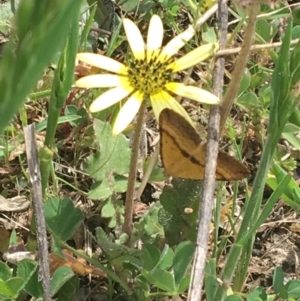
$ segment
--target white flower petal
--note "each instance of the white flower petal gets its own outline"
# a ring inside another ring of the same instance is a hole
[[[214,54],[218,49],[218,43],[210,43],[212,44],[207,44],[199,47],[190,52],[181,58],[175,61],[169,65],[169,68],[173,70],[173,72],[177,72],[186,69],[203,61]]]
[[[178,52],[179,48],[180,49],[194,36],[195,32],[192,26],[189,26],[186,30],[177,36],[175,37],[163,48],[161,53],[158,59],[161,61],[164,61],[168,59]]]
[[[193,86],[189,86],[185,85],[182,83],[170,82],[165,85],[168,90],[174,93],[183,97],[197,101],[201,103],[214,104],[218,104],[220,103],[220,99],[218,97],[211,93],[203,89]]]
[[[140,31],[136,25],[130,20],[125,18],[124,20],[123,18],[123,23],[126,34],[130,47],[135,58],[139,60],[143,60],[145,57],[145,44],[142,36]]]
[[[124,87],[120,86],[109,90],[100,95],[99,97],[94,100],[89,109],[92,112],[97,112],[105,109],[117,103],[129,95],[133,90],[132,88],[130,91],[130,88],[126,89]]]
[[[190,117],[186,111],[169,93],[162,90],[161,91],[157,93],[150,96],[152,108],[155,116],[157,120],[159,120],[159,116],[162,110],[166,108],[168,108],[178,113],[184,117],[192,126],[194,126],[192,121]]]
[[[117,75],[111,74],[97,74],[95,75],[91,75],[83,77],[76,81],[75,85],[78,87],[83,88],[98,88],[111,87],[115,87],[121,85],[124,80],[127,80],[119,77],[121,76]]]
[[[163,24],[160,17],[157,15],[153,15],[150,21],[147,38],[147,60],[150,61],[153,54],[155,55],[161,47],[163,39],[163,35],[164,31],[163,28]]]
[[[89,53],[78,53],[76,57],[79,60],[83,62],[92,66],[116,73],[124,75],[127,75],[127,67],[121,63],[115,60],[105,56],[99,54]]]
[[[143,100],[143,94],[139,92],[136,92],[130,97],[122,107],[117,117],[113,126],[113,135],[116,135],[122,132],[130,123],[134,118],[138,112],[140,107]]]

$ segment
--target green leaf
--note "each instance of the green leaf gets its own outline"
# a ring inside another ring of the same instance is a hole
[[[140,0],[124,0],[126,1],[122,1],[122,5],[123,9],[127,12],[130,12],[136,9],[140,2],[138,1]]]
[[[16,246],[17,244],[17,237],[15,229],[13,229],[10,236],[9,244],[10,248],[12,246]]]
[[[205,41],[205,43],[213,43],[217,42],[216,30],[215,32],[214,28],[209,27],[206,31],[202,33],[202,34],[203,41]]]
[[[194,241],[196,236],[196,224],[198,216],[198,210],[200,194],[200,181],[184,180],[175,178],[172,182],[173,187],[165,186],[163,192],[160,197],[160,201],[163,208],[159,212],[159,222],[164,228],[166,237],[171,246],[179,243],[183,240],[189,240]],[[185,214],[185,208],[193,208],[193,214]]]
[[[119,245],[109,239],[104,231],[101,227],[97,227],[96,230],[96,240],[99,245],[106,254],[111,257],[117,257],[123,255],[123,254],[128,255],[132,254],[136,255],[141,254],[141,251],[133,248],[130,248],[124,245]]]
[[[279,298],[287,299],[288,296],[287,291],[284,284],[284,274],[282,269],[278,267],[276,267],[273,276],[273,285],[275,293],[281,297]]]
[[[239,99],[238,97],[237,104],[242,106],[247,109],[252,107],[253,108],[257,107],[258,102],[258,98],[256,94],[252,92],[248,92],[242,95]]]
[[[165,245],[163,250],[161,254],[159,262],[156,267],[163,270],[169,269],[171,267],[174,260],[174,253],[172,249],[167,245]]]
[[[216,260],[215,258],[211,258],[210,260],[209,258],[205,266],[205,276],[204,281],[205,285],[206,297],[207,301],[212,301],[214,300],[214,296],[216,291],[216,287],[218,287],[217,277],[216,272],[217,269],[216,264]]]
[[[300,281],[298,280],[291,280],[286,284],[285,288],[287,292],[288,298],[293,298],[297,300],[299,300],[300,296]],[[284,297],[279,296],[282,298]]]
[[[180,233],[183,228],[185,228],[185,226],[181,216],[177,214],[173,214],[169,212],[164,209],[160,209],[158,214],[159,222],[163,227],[164,229],[165,235],[169,242],[171,246],[175,245],[179,243],[181,239],[180,237]]]
[[[0,262],[0,279],[1,279],[5,281],[13,276],[12,275],[12,274],[10,269],[8,265],[1,261]]]
[[[236,295],[230,295],[226,297],[225,300],[226,301],[243,301],[243,300],[240,296]]]
[[[60,266],[55,272],[52,278],[51,283],[51,295],[54,296],[61,288],[64,285],[75,275],[71,268],[66,266]]]
[[[160,255],[161,255],[159,250],[156,246],[148,244],[144,244],[146,245],[143,245],[143,260],[144,258],[143,268],[148,271],[151,271],[158,263],[160,259]]]
[[[142,274],[150,283],[154,284],[158,288],[163,290],[169,293],[170,294],[176,294],[176,290],[173,275],[170,273],[164,270],[159,269],[155,269],[154,271],[148,272],[144,270],[143,269]]]
[[[297,25],[293,27],[292,32],[292,39],[297,39],[300,35],[300,25]]]
[[[71,237],[77,227],[82,221],[84,217],[80,209],[74,207],[73,202],[69,199],[65,199],[61,200],[57,198],[51,198],[45,203],[44,207],[45,217],[46,223],[49,228],[55,235],[60,237],[61,240],[65,241]]]
[[[299,81],[300,75],[300,41],[297,41],[299,42],[295,45],[293,50],[291,54],[291,60],[290,67],[292,76],[291,85],[293,86]]]
[[[91,187],[88,194],[88,198],[92,199],[93,200],[98,200],[105,199],[111,196],[113,192],[111,189],[107,179],[105,178],[101,181],[96,181]]]
[[[127,191],[128,179],[129,178],[121,175],[115,175],[114,178],[114,184],[113,182],[114,188],[114,192],[117,193],[123,193]],[[141,183],[137,182],[135,184],[135,188],[138,188],[140,184]]]
[[[178,287],[181,281],[185,275],[191,261],[193,257],[195,249],[195,244],[189,241],[187,241],[180,243],[176,248],[174,254],[173,267],[175,282],[176,287]]]
[[[278,128],[277,132],[281,130],[281,129],[285,124],[284,120],[288,117],[286,114],[291,114],[290,109],[290,104],[291,100],[289,99],[290,77],[290,60],[289,55],[290,51],[291,31],[292,25],[289,21],[285,34],[283,38],[283,42],[276,65],[274,71],[272,78],[271,84],[272,94],[270,110],[270,125],[276,124]],[[273,126],[268,126],[268,134],[275,135],[274,130]]]
[[[292,113],[289,119],[289,123],[290,122],[295,125],[295,126],[300,127],[300,113],[299,108],[296,107],[294,111]]]
[[[110,125],[106,122],[101,121],[96,119],[94,122],[94,128],[96,135],[96,139],[100,146],[100,151],[98,151],[87,159],[86,172],[93,176],[96,180],[101,181],[106,177],[108,177],[114,173],[121,175],[128,173],[129,169],[129,164],[131,156],[131,151],[129,147],[129,143],[125,136],[121,134],[113,137]]]
[[[58,299],[57,297],[56,301],[61,301],[72,300],[76,291],[78,290],[79,286],[79,280],[77,276],[76,276],[74,277],[73,277],[63,285],[61,289],[58,292]]]
[[[11,292],[9,288],[4,280],[0,279],[0,296],[4,296],[5,299],[12,296]]]
[[[295,134],[300,132],[300,127],[294,124],[290,123],[288,123],[284,128],[283,134],[284,133],[295,133]]]
[[[12,296],[15,298],[17,297],[20,291],[23,286],[25,280],[19,277],[15,277],[6,281],[6,284],[10,291]]]
[[[250,85],[251,81],[251,75],[248,69],[247,69],[242,78],[240,84],[237,95],[240,95],[248,89]]]
[[[97,2],[92,3],[89,10],[90,13],[88,17],[85,22],[85,26],[83,28],[80,39],[79,47],[78,48],[79,52],[83,52],[87,51],[87,42],[90,31],[91,28],[94,21],[94,17],[97,9]]]
[[[296,196],[300,195],[300,190],[299,186],[296,181],[292,178],[291,178],[288,184],[283,188],[285,188],[283,192],[282,199],[292,208],[298,212],[300,212],[300,198]],[[283,178],[287,176],[288,173],[275,162],[274,163],[271,171],[275,177],[270,177],[268,178],[266,183],[274,190],[277,188],[280,182]]]
[[[291,180],[291,175],[287,174],[280,180],[280,181],[278,185],[272,194],[269,198],[267,202],[264,206],[263,209],[260,214],[257,218],[254,224],[250,229],[245,237],[244,237],[239,241],[236,244],[242,246],[250,237],[254,235],[259,228],[270,215],[273,209],[275,204],[283,193],[287,186]]]
[[[82,116],[76,115],[68,115],[66,116],[60,116],[58,119],[57,125],[58,124],[60,124],[69,122],[71,123],[73,121],[78,120],[82,118]],[[41,122],[36,124],[36,131],[37,133],[42,131],[46,129],[47,125],[48,119],[46,119]]]
[[[31,261],[27,261],[20,269],[18,272],[19,275],[26,280],[26,284],[24,290],[30,295],[36,298],[42,298],[43,296],[43,289],[41,281],[39,281],[38,268],[38,267],[37,263]],[[23,262],[21,260],[20,264]]]
[[[253,290],[255,291],[253,291],[247,295],[247,301],[258,301],[260,300],[265,301],[269,300],[266,292],[263,288],[259,287],[258,287]]]
[[[180,293],[184,293],[189,287],[191,279],[191,275],[190,275],[183,277],[183,278],[179,284],[177,288],[177,292]]]
[[[295,24],[300,24],[300,10],[299,10],[295,9],[297,10],[292,10],[292,15],[294,23]]]
[[[22,278],[24,281],[23,286],[28,288],[27,286],[32,277],[34,277],[34,275],[37,271],[38,267],[38,263],[35,261],[27,259],[24,259],[18,264],[17,269],[17,276]]]
[[[256,33],[261,36],[261,38],[265,41],[269,41],[271,37],[271,27],[268,22],[264,19],[259,19],[257,20],[256,29]]]
[[[111,31],[113,24],[115,15],[114,8],[114,2],[110,0],[106,1],[98,0],[97,1],[93,0],[87,0],[90,6],[91,5],[95,2],[97,2],[97,8],[95,14],[95,20],[101,28],[106,30]]]
[[[160,237],[164,237],[164,230],[162,226],[159,222],[159,218],[158,214],[160,209],[161,209],[161,206],[157,203],[155,207],[153,206],[146,216],[143,217],[145,218],[141,221],[144,221],[145,225],[144,224],[144,229],[147,235],[148,235],[152,238],[154,238],[158,236]]]
[[[156,164],[153,169],[149,179],[148,182],[157,182],[166,180],[166,176],[164,174],[164,169],[159,167]],[[147,158],[144,163],[144,164],[143,168],[144,174],[148,168],[149,165],[151,161],[151,158]]]
[[[102,207],[101,212],[101,216],[105,218],[109,218],[114,216],[116,213],[115,207],[114,206],[111,200],[112,199],[109,199],[105,201]]]
[[[76,54],[78,48],[78,44],[79,36],[78,38],[79,26],[79,14],[71,20],[69,27],[68,39],[67,40],[63,51],[60,56],[57,66],[54,72],[54,76],[51,89],[51,92],[48,110],[48,114],[47,127],[45,139],[45,145],[51,149],[53,149],[56,131],[57,126],[59,117],[64,105],[66,99],[69,93],[74,77]],[[42,180],[47,181],[49,176],[45,170],[44,174],[42,168],[41,170]],[[47,166],[43,167],[47,170]],[[47,186],[44,185],[43,188]]]
[[[102,181],[98,181],[94,183],[90,189],[88,196],[90,198],[94,200],[105,199],[109,197],[114,193],[122,193],[127,191],[128,178],[124,176],[120,175],[115,175],[109,180],[105,177]],[[138,187],[140,183],[136,182],[136,187]]]
[[[297,135],[290,133],[283,133],[282,135],[284,139],[285,139],[293,146],[298,150],[300,150],[300,142],[298,137],[295,136]]]

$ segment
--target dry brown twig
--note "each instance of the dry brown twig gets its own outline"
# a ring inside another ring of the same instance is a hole
[[[232,79],[224,100],[220,107],[221,117],[219,114],[219,107],[215,106],[211,110],[208,131],[208,140],[206,156],[205,176],[204,178],[202,194],[200,201],[198,231],[195,256],[192,271],[192,276],[189,290],[188,301],[196,301],[201,300],[202,288],[204,276],[204,271],[209,238],[209,228],[212,216],[213,198],[215,187],[215,180],[216,164],[218,153],[218,147],[219,133],[222,131],[236,95],[248,59],[255,30],[256,19],[259,11],[259,2],[256,1],[252,3],[247,3],[249,12],[249,17],[247,26],[245,32],[244,42],[240,52],[235,68],[233,72]],[[219,41],[221,49],[226,47],[227,24],[228,12],[225,3],[219,0],[219,14],[218,18],[219,28]],[[224,58],[218,57],[214,78],[214,93],[220,97],[222,96],[224,68]],[[246,5],[244,2],[242,5]]]
[[[267,49],[271,49],[279,47],[281,47],[282,43],[283,42],[275,42],[273,43],[269,43],[258,45],[253,45],[250,47],[250,51],[254,51]],[[238,47],[236,48],[230,48],[219,50],[216,54],[217,57],[225,56],[240,53],[242,48],[243,47]],[[291,45],[294,45],[298,43],[299,41],[299,39],[295,39],[291,41]]]
[[[35,128],[34,124],[29,125],[24,128],[24,133],[28,166],[29,173],[32,186],[32,197],[34,210],[34,214],[36,221],[37,242],[38,246],[39,264],[39,275],[41,278],[43,290],[43,300],[47,301],[51,301],[50,284],[50,271],[48,259],[48,248],[46,226],[44,217],[43,204],[42,190],[40,170],[39,165],[37,145],[36,146]]]
[[[220,132],[222,132],[226,121],[231,109],[237,93],[248,59],[250,52],[255,30],[256,21],[259,10],[259,2],[253,1],[252,5],[249,5],[249,14],[248,23],[245,31],[244,40],[241,50],[236,62],[236,65],[232,74],[232,78],[223,102],[222,102],[220,111],[221,115],[220,126]]]
[[[192,301],[201,300],[202,290],[202,286],[204,275],[204,271],[208,246],[210,225],[211,221],[213,205],[213,197],[215,189],[215,178],[217,161],[219,144],[219,125],[220,121],[219,106],[215,106],[211,108],[208,129],[208,134],[205,172],[202,193],[200,199],[200,203],[198,216],[199,220],[195,255],[192,269],[192,273],[188,297],[188,301]],[[226,4],[221,0],[219,0],[218,5],[219,44],[221,49],[226,48],[228,10]],[[221,98],[223,93],[223,87],[225,64],[225,60],[223,57],[219,57],[216,62],[216,66],[214,74],[214,93]]]

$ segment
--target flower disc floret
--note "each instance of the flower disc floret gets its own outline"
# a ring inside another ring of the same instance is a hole
[[[128,79],[132,86],[136,88],[137,90],[142,91],[146,95],[150,95],[164,88],[166,84],[172,80],[172,70],[168,68],[168,64],[158,61],[157,58],[152,58],[149,62],[144,60],[132,60],[129,64],[128,75]]]

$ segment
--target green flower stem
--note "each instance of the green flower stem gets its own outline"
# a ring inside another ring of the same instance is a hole
[[[130,165],[130,169],[128,179],[128,184],[126,196],[125,207],[123,230],[128,236],[128,244],[130,244],[130,240],[132,231],[132,223],[133,207],[135,196],[135,182],[136,178],[137,166],[139,154],[139,146],[143,125],[143,119],[145,111],[147,104],[147,99],[144,99],[142,103],[139,111],[137,115],[137,119],[135,127],[134,137],[132,145],[132,153]]]
[[[53,180],[55,192],[58,194],[58,185],[52,163],[53,156],[55,151],[55,136],[59,117],[67,96],[71,87],[73,81],[75,65],[75,59],[78,46],[79,17],[79,13],[69,24],[69,37],[66,44],[59,61],[57,69],[55,70],[55,74],[51,91],[47,124],[45,143],[45,147],[52,156],[47,158],[41,166],[41,171],[43,196],[45,197],[46,190],[50,173],[51,173]]]
[[[157,161],[159,153],[159,145],[155,150],[150,160],[150,162],[145,173],[144,174],[140,185],[137,192],[136,198],[139,200],[146,186]]]
[[[48,179],[51,168],[51,166],[53,155],[53,151],[45,145],[39,149],[39,156],[40,166],[41,176],[42,190],[43,198],[45,201],[46,193],[46,188],[48,184]]]

